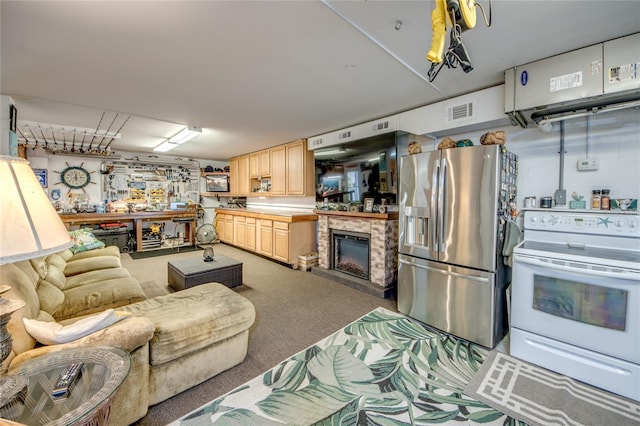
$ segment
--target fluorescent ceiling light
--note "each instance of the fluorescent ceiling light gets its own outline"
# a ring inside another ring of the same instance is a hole
[[[176,144],[181,144],[186,142],[201,134],[203,129],[194,126],[190,126],[185,128],[169,139],[169,142]]]
[[[176,134],[153,149],[153,151],[160,152],[166,152],[194,138],[202,133],[202,129],[194,126],[188,126],[183,129]]]
[[[153,151],[160,152],[166,152],[180,145],[172,143],[167,140],[162,143],[153,149]]]

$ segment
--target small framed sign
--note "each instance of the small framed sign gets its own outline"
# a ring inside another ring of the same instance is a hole
[[[370,213],[373,212],[374,200],[376,199],[372,198],[365,198],[364,201],[364,207],[363,211],[366,212]]]
[[[48,170],[44,169],[35,168],[33,171],[42,187],[47,188],[48,186],[47,171]]]

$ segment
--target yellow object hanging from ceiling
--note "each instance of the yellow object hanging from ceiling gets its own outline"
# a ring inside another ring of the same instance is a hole
[[[446,23],[448,20],[451,27],[459,26],[459,33],[475,27],[476,21],[475,0],[436,0],[434,9],[432,12],[432,24],[433,34],[431,47],[427,54],[426,58],[433,63],[442,63],[443,57],[446,35]]]

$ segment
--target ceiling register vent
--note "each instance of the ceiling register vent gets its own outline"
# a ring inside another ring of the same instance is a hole
[[[448,107],[446,111],[446,122],[449,123],[474,117],[474,102],[469,102],[464,104]]]
[[[373,126],[373,131],[375,132],[388,129],[389,127],[389,120],[377,123],[376,122]]]
[[[339,138],[340,140],[349,139],[352,137],[351,131],[346,131],[339,134]]]

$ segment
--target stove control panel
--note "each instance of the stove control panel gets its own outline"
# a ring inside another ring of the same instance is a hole
[[[587,213],[583,212],[577,213],[561,212],[539,211],[524,211],[524,226],[525,230],[553,231],[558,232],[620,236],[640,238],[640,216],[627,214],[621,215],[599,212]]]

